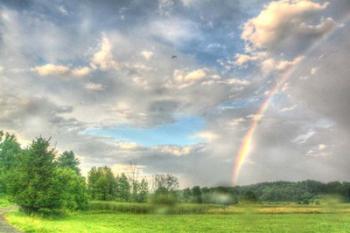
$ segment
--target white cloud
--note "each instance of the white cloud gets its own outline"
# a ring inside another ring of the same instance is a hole
[[[324,144],[319,144],[318,146],[318,150],[321,151],[327,148],[328,147]]]
[[[155,54],[151,51],[145,50],[141,52],[141,54],[146,60],[150,60],[153,56]]]
[[[304,33],[317,35],[321,35],[329,31],[334,26],[334,22],[329,19],[324,20],[318,25],[311,25],[307,24],[303,21],[307,15],[326,9],[329,3],[328,2],[322,4],[308,0],[282,0],[278,1],[274,1],[267,5],[264,8],[257,17],[251,19],[245,23],[242,35],[242,37],[247,43],[247,49],[254,49],[269,48],[289,36],[292,36],[291,33],[297,34],[298,33]]]
[[[86,84],[85,85],[85,89],[89,90],[90,91],[102,91],[104,90],[104,86],[102,84],[92,83],[94,82],[90,82]]]
[[[108,38],[104,35],[103,36],[100,43],[100,48],[93,56],[90,63],[91,67],[95,69],[99,68],[100,69],[104,71],[110,69],[118,69],[120,68],[120,64],[116,61],[114,59],[112,51],[112,44]]]
[[[232,126],[234,127],[243,123],[244,122],[246,122],[246,119],[242,117],[234,119],[232,121],[228,122],[228,125],[232,127]]]
[[[45,64],[47,65],[37,66],[32,69],[32,70],[42,76],[55,75],[61,75],[68,74],[70,70],[69,67],[61,65],[49,64]]]
[[[219,135],[213,132],[209,131],[203,131],[196,133],[194,136],[194,137],[199,138],[206,141],[207,142],[212,142],[218,139],[219,137]]]
[[[303,58],[303,54],[315,41],[331,31],[335,28],[336,23],[331,17],[325,18],[319,15],[328,7],[329,2],[319,3],[312,0],[281,0],[269,2],[257,16],[249,20],[244,24],[241,36],[245,43],[245,53],[236,55],[234,63],[238,67],[250,62],[255,63],[265,75],[275,72],[283,73],[298,64]]]
[[[82,77],[87,75],[91,73],[91,68],[89,67],[80,67],[72,69],[71,73],[73,74],[71,75],[78,77]]]
[[[311,75],[315,75],[317,73],[318,69],[317,67],[313,67],[312,69],[311,67],[310,73]]]
[[[91,68],[87,67],[79,67],[71,69],[70,67],[64,65],[46,64],[45,65],[33,67],[32,70],[33,71],[37,73],[41,76],[58,75],[72,75],[78,77],[82,77],[87,75],[91,72]]]
[[[288,112],[293,110],[298,106],[296,105],[292,105],[292,106],[283,108],[279,111],[281,112]]]
[[[167,146],[159,146],[154,148],[154,150],[160,151],[162,153],[171,154],[177,156],[182,156],[190,154],[192,151],[192,147],[190,146],[186,146],[180,147],[182,146],[169,145],[165,145]]]
[[[296,137],[293,141],[295,143],[299,144],[303,144],[308,141],[311,137],[315,135],[315,131],[311,130],[310,129],[307,133],[303,134],[300,135]]]
[[[168,86],[172,87],[173,86],[177,88],[183,88],[187,87],[208,77],[207,74],[207,72],[203,69],[198,69],[188,72],[186,72],[182,70],[175,70],[173,74],[173,77],[168,84]]]
[[[262,72],[266,74],[271,72],[274,71],[284,72],[288,70],[296,65],[302,61],[304,57],[303,56],[299,56],[292,60],[276,60],[272,58],[269,58],[261,62],[262,66]]]

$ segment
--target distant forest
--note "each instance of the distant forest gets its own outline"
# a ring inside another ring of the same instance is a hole
[[[350,182],[336,182],[324,183],[310,180],[298,182],[288,182],[284,181],[260,183],[254,185],[230,187],[203,187],[195,186],[191,188],[179,189],[179,182],[175,176],[168,174],[159,174],[150,179],[135,176],[136,173],[128,174],[121,173],[116,177],[109,167],[92,167],[86,178],[80,174],[79,163],[73,151],[66,151],[60,154],[50,145],[50,140],[40,137],[33,140],[31,144],[25,147],[21,146],[14,135],[0,131],[0,193],[7,196],[25,211],[30,212],[57,210],[63,209],[72,210],[87,209],[90,200],[129,202],[147,202],[157,204],[195,203],[206,203],[228,205],[243,202],[294,202],[302,204],[318,204],[320,198],[329,195],[336,196],[343,201],[350,201]]]

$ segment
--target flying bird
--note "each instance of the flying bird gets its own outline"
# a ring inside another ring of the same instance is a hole
[[[170,58],[175,59],[178,57],[176,55],[171,55],[173,56]]]

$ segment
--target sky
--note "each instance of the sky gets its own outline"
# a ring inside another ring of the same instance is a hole
[[[255,120],[256,126],[237,178],[237,184],[241,185],[267,181],[313,179],[323,181],[350,180],[350,92],[349,67],[350,0],[329,1],[319,0],[280,0],[276,1],[256,0],[103,0],[99,1],[37,0],[0,0],[0,129],[14,133],[23,145],[28,145],[34,137],[48,137],[57,151],[72,150],[77,154],[84,175],[93,166],[110,166],[116,174],[128,171],[131,163],[136,165],[142,177],[150,177],[155,174],[169,173],[178,177],[182,186],[200,185],[204,186],[231,185],[235,162],[247,133]],[[263,103],[268,103],[265,111],[259,112]]]

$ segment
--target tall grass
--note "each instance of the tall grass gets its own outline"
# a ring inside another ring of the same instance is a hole
[[[210,209],[215,209],[220,207],[216,205],[196,204],[184,204],[170,205],[172,206],[166,205],[158,205],[147,203],[124,203],[109,201],[111,202],[101,201],[92,201],[89,205],[89,211],[98,212],[118,212],[123,213],[146,214],[150,213],[155,214],[197,214],[208,213]]]

